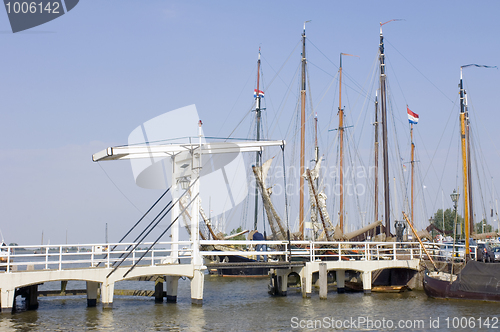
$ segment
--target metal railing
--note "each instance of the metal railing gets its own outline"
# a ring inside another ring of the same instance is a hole
[[[200,240],[200,256],[216,261],[220,261],[229,256],[241,256],[255,259],[259,256],[265,257],[270,261],[295,261],[350,260],[392,260],[429,259],[418,243],[412,242],[397,243],[393,242],[344,242],[276,241],[208,240]],[[0,247],[0,271],[11,272],[37,270],[57,270],[81,268],[112,267],[122,261],[121,266],[125,267],[134,265],[153,243],[141,243],[134,251],[135,243],[109,243],[107,244],[7,246]],[[158,242],[142,259],[139,266],[184,263],[191,263],[192,258],[192,241],[180,241],[178,242]],[[450,244],[430,243],[425,243],[426,248],[433,260],[441,261],[464,260],[465,245],[455,245],[455,252],[450,251]],[[470,246],[470,252],[472,259],[476,259],[477,247]],[[177,256],[172,257],[174,243],[178,245],[178,252]]]
[[[271,259],[288,261],[293,260],[311,261],[330,260],[391,260],[428,259],[427,255],[419,244],[415,242],[342,242],[282,241],[256,241],[228,240],[224,241],[212,240],[203,240],[199,242],[202,246],[201,253],[204,257],[215,256],[219,257],[232,256],[241,256],[251,258],[258,256],[265,256]],[[451,260],[451,254],[447,254],[448,245],[439,243],[423,243],[433,260],[443,261]],[[456,254],[454,260],[464,260],[465,245],[455,245]],[[476,247],[470,246],[472,260],[476,258]],[[258,245],[264,245],[267,250],[256,251]]]
[[[77,245],[55,245],[7,246],[1,247],[0,254],[0,271],[10,272],[36,270],[57,270],[81,268],[111,267],[123,260],[121,266],[127,267],[134,265],[153,243],[146,242],[141,244],[134,250],[136,243],[81,244]],[[177,243],[178,247],[178,260],[191,260],[192,256],[192,249],[190,241],[180,241],[175,243],[171,242],[160,242],[153,246],[149,252],[140,261],[139,266],[151,265],[151,266],[170,263],[178,263],[171,261],[172,245]]]

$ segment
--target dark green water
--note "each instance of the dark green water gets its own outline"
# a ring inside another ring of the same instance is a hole
[[[219,278],[206,275],[205,283],[204,303],[201,307],[191,305],[189,280],[179,280],[178,303],[155,303],[153,298],[115,296],[113,309],[86,308],[86,297],[39,297],[39,310],[0,315],[0,331],[272,331],[329,330],[348,330],[352,331],[369,330],[377,331],[390,330],[448,331],[453,330],[500,330],[500,322],[493,324],[500,315],[500,304],[474,301],[440,300],[429,299],[422,291],[414,291],[398,294],[386,294],[374,293],[368,296],[361,293],[339,294],[329,291],[327,300],[320,300],[317,291],[308,299],[304,299],[296,290],[289,290],[287,297],[270,297],[267,293],[268,279]],[[116,284],[117,289],[131,288],[153,289],[155,284],[142,282]],[[489,323],[489,329],[484,325]]]

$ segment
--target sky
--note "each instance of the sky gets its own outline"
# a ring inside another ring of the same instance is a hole
[[[257,54],[260,46],[262,54],[262,85],[266,93],[264,122],[267,139],[287,139],[287,163],[296,160],[297,137],[294,133],[299,86],[300,42],[304,21],[312,20],[306,25],[308,70],[308,114],[318,112],[320,151],[324,151],[326,165],[336,164],[335,132],[329,131],[337,126],[339,53],[343,52],[359,56],[343,58],[343,102],[351,140],[368,168],[373,132],[373,102],[378,79],[375,75],[379,41],[379,23],[401,18],[384,26],[391,110],[390,142],[395,160],[409,158],[409,129],[406,117],[406,105],[421,116],[414,135],[419,166],[417,226],[425,227],[428,218],[439,208],[452,206],[449,196],[453,189],[462,187],[458,171],[458,86],[461,65],[472,63],[500,66],[500,23],[497,18],[500,5],[497,1],[472,2],[468,1],[316,1],[307,3],[296,1],[114,1],[82,1],[70,12],[50,22],[23,32],[12,34],[6,11],[0,10],[0,188],[0,228],[7,243],[34,244],[51,244],[104,242],[107,222],[110,241],[117,241],[163,192],[136,187],[129,161],[93,163],[92,154],[111,146],[126,144],[132,130],[150,118],[195,103],[207,136],[251,137]],[[477,147],[482,203],[478,203],[478,215],[490,209],[492,193],[500,183],[494,171],[500,160],[497,128],[499,108],[496,98],[500,90],[499,69],[465,68],[464,77]],[[361,226],[355,205],[361,205],[368,223],[370,197],[366,196],[348,203],[350,228]],[[291,200],[290,225],[296,225],[296,194]],[[244,218],[234,215],[225,228],[228,233]],[[309,116],[307,136],[310,148],[312,120]],[[268,156],[280,156],[278,151],[269,151]],[[406,189],[398,185],[399,196]],[[333,220],[338,208],[332,207]]]

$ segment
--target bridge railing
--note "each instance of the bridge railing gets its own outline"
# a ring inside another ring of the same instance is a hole
[[[153,243],[141,243],[135,250],[136,243],[81,244],[77,245],[55,245],[9,246],[1,247],[0,256],[0,271],[12,272],[16,271],[43,270],[58,270],[74,268],[103,267],[112,267],[121,262],[121,266],[130,266],[138,262],[138,265],[154,265],[172,263],[189,260],[190,261],[192,257],[192,249],[190,241],[180,241],[175,243],[171,242],[160,242],[153,246],[149,252],[147,250]],[[173,243],[178,245],[178,257],[174,259],[171,255],[173,250],[172,247]]]
[[[321,242],[305,241],[254,241],[230,240],[222,241],[214,240],[200,240],[202,246],[201,253],[204,257],[218,261],[228,261],[230,256],[241,256],[255,259],[259,256],[266,257],[270,260],[279,260],[288,261],[292,260],[309,261],[332,260],[390,260],[429,259],[419,243],[413,242],[333,242],[325,241]],[[451,260],[451,255],[447,253],[448,245],[439,243],[424,243],[428,253],[433,260],[442,261]],[[464,245],[455,245],[456,252],[453,256],[455,260],[463,260],[465,250]],[[471,247],[471,255],[474,260],[476,256],[476,247]]]
[[[130,266],[136,263],[142,265],[152,265],[182,263],[189,263],[193,257],[192,243],[188,241],[174,242],[158,242],[148,253],[147,250],[153,243],[142,243],[133,250],[135,243],[86,244],[80,245],[6,246],[0,248],[0,271],[10,272],[32,270],[58,270],[74,268],[105,267],[112,267],[118,264],[122,266]],[[418,243],[412,242],[401,243],[391,242],[343,242],[279,241],[201,240],[200,245],[200,254],[208,260],[217,261],[228,261],[230,256],[241,256],[253,259],[259,257],[277,261],[310,261],[333,260],[390,260],[429,259]],[[464,245],[455,245],[455,249],[450,249],[450,244],[426,243],[426,249],[433,260],[440,261],[463,260],[465,250]],[[476,260],[476,247],[471,247],[471,257]],[[172,255],[174,243],[178,245],[178,255]]]

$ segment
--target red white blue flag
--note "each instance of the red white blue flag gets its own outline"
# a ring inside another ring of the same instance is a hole
[[[264,97],[264,92],[260,90],[259,91],[259,95],[260,97]],[[257,89],[254,89],[254,98],[258,97],[257,96]]]
[[[419,115],[413,112],[407,107],[407,111],[409,123],[413,124],[417,124],[419,119]]]

